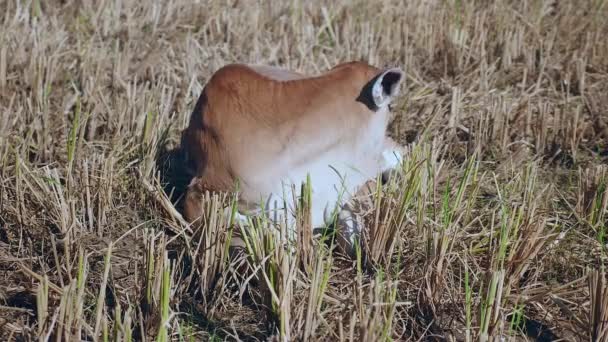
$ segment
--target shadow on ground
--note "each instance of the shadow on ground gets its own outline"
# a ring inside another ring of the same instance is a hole
[[[179,212],[183,214],[183,200],[188,185],[192,177],[187,171],[186,162],[182,148],[179,146],[172,148],[167,146],[167,144],[163,144],[156,156],[156,167],[160,174],[160,181],[166,194]]]

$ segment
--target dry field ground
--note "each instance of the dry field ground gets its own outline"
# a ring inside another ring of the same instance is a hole
[[[605,267],[608,257],[608,5],[605,0],[559,1],[523,0],[304,1],[68,0],[0,0],[0,339],[20,341],[39,340],[176,340],[447,340],[523,340],[608,341],[608,289]],[[287,241],[283,227],[272,227],[264,218],[243,232],[217,213],[234,200],[231,194],[209,194],[202,226],[188,227],[179,216],[179,196],[186,180],[180,174],[179,138],[205,82],[214,71],[229,62],[248,62],[286,67],[313,74],[348,60],[364,60],[379,67],[401,66],[408,74],[389,131],[408,149],[398,177],[358,203],[365,230],[358,256],[350,259],[333,250],[331,236],[311,236],[306,233],[307,196],[299,200],[298,241]],[[241,259],[229,258],[226,249],[231,232],[243,233],[249,244]]]

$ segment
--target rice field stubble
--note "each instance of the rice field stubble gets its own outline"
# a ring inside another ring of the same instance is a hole
[[[253,1],[148,1],[0,0],[0,335],[3,340],[332,340],[479,340],[514,339],[608,341],[608,288],[606,275],[608,202],[608,6],[604,0],[572,1]],[[397,177],[354,204],[366,229],[354,259],[333,251],[333,241],[308,233],[309,195],[298,198],[298,240],[288,240],[285,226],[273,227],[263,217],[249,229],[241,229],[222,214],[224,207],[234,208],[233,194],[207,194],[201,224],[189,227],[179,215],[179,198],[187,179],[180,174],[179,138],[203,86],[214,70],[233,61],[281,66],[313,74],[347,60],[364,60],[376,66],[401,66],[408,75],[389,130],[408,149]],[[246,247],[240,258],[228,258],[232,232],[241,235]]]

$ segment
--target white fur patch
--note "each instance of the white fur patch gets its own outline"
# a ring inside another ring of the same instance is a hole
[[[273,209],[278,209],[284,223],[285,219],[284,197],[288,207],[288,225],[295,222],[294,198],[291,185],[295,185],[296,195],[300,196],[301,185],[310,174],[312,197],[312,228],[321,228],[333,223],[334,208],[339,212],[343,204],[353,196],[357,189],[370,179],[374,179],[387,168],[397,167],[401,161],[401,153],[396,150],[397,146],[387,146],[385,141],[386,126],[388,122],[388,112],[385,107],[372,115],[366,126],[360,130],[356,139],[346,141],[305,164],[298,163],[298,159],[306,153],[306,146],[297,145],[287,147],[276,159],[272,173],[262,173],[254,174],[244,183],[249,185],[252,193],[263,193],[267,196],[266,207],[269,211],[269,217],[273,220]],[[321,144],[320,139],[330,139],[322,136],[310,144]],[[279,202],[276,208],[271,203],[275,201]]]
[[[241,226],[245,226],[248,224],[248,220],[247,216],[243,215],[238,212],[235,213],[234,222]]]
[[[398,150],[386,150],[382,152],[383,160],[383,170],[387,170],[394,169],[401,165],[403,158],[401,152]]]
[[[237,211],[235,214],[233,223],[243,227],[247,225],[248,223],[248,217],[242,214]],[[231,207],[227,207],[225,208],[224,209],[224,216],[227,223],[230,219],[232,213],[232,209]]]

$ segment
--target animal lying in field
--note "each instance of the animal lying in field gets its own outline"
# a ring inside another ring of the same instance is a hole
[[[288,204],[293,203],[291,185],[295,184],[297,190],[310,174],[312,194],[312,228],[322,228],[333,223],[332,213],[338,213],[339,220],[346,221],[349,215],[341,206],[367,181],[398,166],[401,159],[399,148],[386,134],[390,114],[389,106],[398,93],[404,72],[396,68],[382,70],[362,62],[351,62],[338,65],[318,76],[307,76],[291,71],[271,67],[236,64],[227,65],[213,74],[200,95],[187,127],[183,133],[181,143],[189,169],[193,178],[187,190],[184,208],[185,219],[193,223],[201,213],[201,194],[205,191],[234,191],[238,180],[240,214],[257,214],[262,206],[267,210],[282,209],[284,194]],[[356,226],[345,224],[349,235],[356,232]]]

